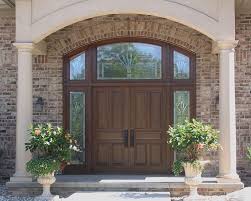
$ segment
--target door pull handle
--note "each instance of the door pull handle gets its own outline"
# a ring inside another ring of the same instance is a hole
[[[125,147],[128,147],[129,136],[128,133],[128,129],[124,129],[126,130],[123,130],[123,134],[124,144]]]
[[[135,145],[135,129],[131,129],[130,132],[130,147],[134,147]]]

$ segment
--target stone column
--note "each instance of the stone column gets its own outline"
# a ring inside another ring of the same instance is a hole
[[[17,104],[16,127],[16,162],[15,173],[13,177],[11,178],[11,182],[17,182],[15,181],[26,182],[32,180],[26,171],[26,162],[31,159],[31,154],[25,151],[25,143],[27,139],[27,131],[32,122],[32,115],[33,111],[32,110],[33,106],[32,101],[32,53],[33,43],[15,43],[14,46],[16,46],[18,50],[18,63],[17,86]]]
[[[219,89],[219,116],[220,138],[220,143],[223,149],[219,151],[219,171],[218,182],[240,182],[239,176],[236,171],[236,125],[235,102],[235,51],[234,49],[239,41],[218,41],[217,45],[218,47],[220,59],[220,76],[219,80],[220,84]]]

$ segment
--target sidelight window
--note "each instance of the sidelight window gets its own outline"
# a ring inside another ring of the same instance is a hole
[[[70,132],[75,138],[78,142],[80,146],[82,151],[80,152],[74,152],[74,154],[72,157],[72,163],[78,164],[81,163],[85,162],[85,93],[83,92],[70,92]]]
[[[183,123],[185,120],[190,118],[190,92],[188,91],[175,91],[174,94],[174,105],[173,103],[174,111],[174,125],[178,123]]]

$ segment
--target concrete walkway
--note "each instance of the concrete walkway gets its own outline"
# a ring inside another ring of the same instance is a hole
[[[166,192],[77,192],[67,198],[61,199],[61,201],[132,201],[136,200],[143,201],[171,201],[170,194]]]
[[[136,201],[134,200],[143,201],[184,201],[183,198],[171,198],[169,193],[167,192],[77,192],[66,198],[63,198],[59,200],[62,201]],[[226,201],[226,197],[224,196],[201,196],[198,201]]]

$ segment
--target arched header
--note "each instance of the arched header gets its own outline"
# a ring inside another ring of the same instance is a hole
[[[183,3],[177,0],[134,0],[132,4],[128,1],[120,0],[98,0],[74,1],[70,4],[64,4],[52,7],[55,9],[46,8],[52,3],[48,0],[44,0],[49,2],[48,4],[43,1],[43,5],[41,8],[41,0],[35,0],[32,5],[33,13],[38,9],[47,11],[45,12],[40,11],[38,15],[32,17],[32,23],[31,27],[32,37],[32,41],[36,43],[40,41],[49,35],[67,26],[77,22],[99,16],[113,14],[139,14],[150,15],[168,19],[182,24],[192,28],[206,35],[214,40],[226,39],[230,40],[234,38],[234,16],[227,16],[227,13],[231,11],[231,4],[228,0],[228,7],[220,7],[224,0],[204,1],[200,3],[196,1],[190,0],[190,3]],[[208,11],[204,9],[208,7]],[[211,11],[216,9],[216,11]]]

